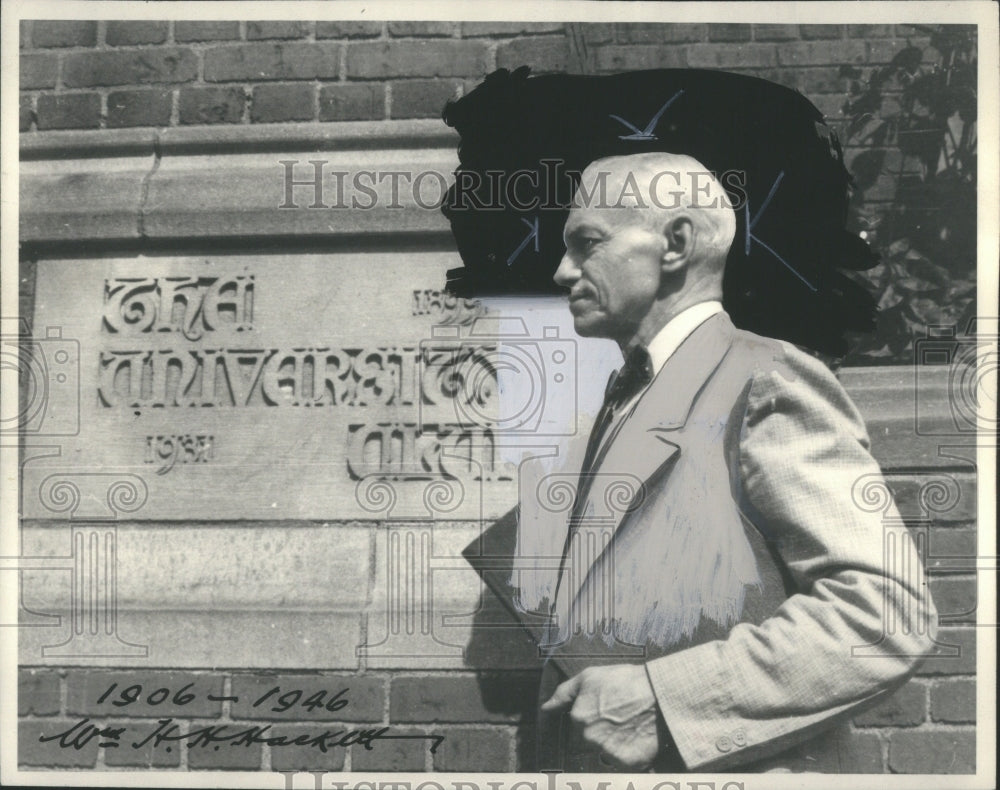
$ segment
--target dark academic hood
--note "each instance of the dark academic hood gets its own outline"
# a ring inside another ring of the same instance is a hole
[[[817,108],[800,93],[763,79],[718,71],[679,69],[641,71],[607,76],[531,75],[528,66],[513,71],[499,69],[466,96],[445,106],[442,119],[460,134],[459,167],[442,208],[451,225],[464,266],[448,273],[447,289],[461,297],[558,294],[552,277],[564,253],[562,231],[579,174],[590,163],[603,157],[658,151],[688,154],[698,160],[721,181],[736,211],[737,231],[728,259],[724,290],[725,307],[738,327],[836,355],[847,351],[845,331],[875,329],[875,300],[844,272],[874,267],[878,259],[861,238],[845,230],[850,183],[839,141]],[[610,190],[610,202],[620,197]]]

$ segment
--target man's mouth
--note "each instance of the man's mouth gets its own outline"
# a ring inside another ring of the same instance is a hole
[[[569,305],[571,312],[576,313],[586,310],[588,306],[592,304],[596,301],[593,295],[589,293],[584,292],[575,294],[571,293],[569,297]]]

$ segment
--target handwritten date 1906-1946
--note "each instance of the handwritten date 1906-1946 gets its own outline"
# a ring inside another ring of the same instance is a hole
[[[336,747],[346,747],[357,744],[370,751],[378,740],[401,739],[429,740],[432,754],[445,738],[439,735],[391,734],[389,726],[378,726],[361,729],[327,729],[301,733],[293,738],[268,734],[271,725],[244,726],[227,723],[191,729],[186,732],[171,717],[159,719],[157,728],[143,738],[130,744],[133,749],[139,749],[151,743],[154,748],[164,745],[167,752],[172,750],[169,744],[185,741],[189,748],[218,748],[223,744],[249,747],[255,744],[267,744],[272,747],[301,746],[316,748],[323,752]],[[305,692],[299,688],[284,691],[276,684],[257,698],[250,706],[265,711],[294,714],[298,706],[310,712],[320,709],[334,713],[349,705],[348,687],[333,693],[322,690],[313,693],[303,700]],[[116,748],[129,742],[124,739],[129,725],[94,724],[88,716],[63,731],[38,737],[40,742],[56,742],[60,748],[82,749],[95,738],[103,748]],[[195,684],[189,683],[172,694],[169,688],[158,688],[145,695],[141,683],[118,690],[117,683],[113,683],[96,699],[99,705],[107,702],[120,709],[143,703],[153,708],[166,703],[176,707],[182,707],[194,701],[197,695],[189,689]],[[240,697],[206,694],[206,700],[238,703]]]

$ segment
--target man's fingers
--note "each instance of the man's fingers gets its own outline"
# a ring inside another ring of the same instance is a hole
[[[581,682],[580,675],[576,675],[559,685],[550,698],[541,706],[541,710],[548,712],[560,709],[567,706],[573,702],[579,692]]]

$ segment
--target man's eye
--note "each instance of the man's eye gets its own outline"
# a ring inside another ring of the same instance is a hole
[[[584,249],[590,249],[598,243],[600,242],[600,239],[596,237],[585,237],[580,240],[580,246]]]

